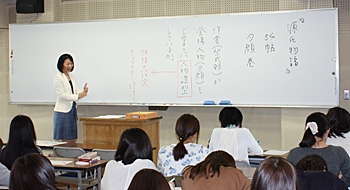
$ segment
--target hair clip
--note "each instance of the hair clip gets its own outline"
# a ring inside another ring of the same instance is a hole
[[[306,126],[306,131],[309,127],[313,135],[316,135],[314,134],[318,133],[318,127],[316,122],[308,122]]]

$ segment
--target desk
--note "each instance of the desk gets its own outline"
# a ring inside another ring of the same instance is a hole
[[[163,117],[155,117],[157,118],[145,119],[135,119],[115,118],[109,119],[111,118],[79,118],[83,122],[84,144],[94,144],[109,145],[113,145],[117,146],[121,135],[126,129],[133,128],[141,128],[147,133],[150,138],[152,145],[152,147],[156,147],[156,151],[153,154],[153,160],[156,164],[159,148],[159,120]]]
[[[266,157],[273,156],[279,156],[285,158],[288,156],[289,152],[287,151],[277,151],[273,150],[269,151],[264,150],[264,153],[260,155],[249,155],[249,160],[251,167],[257,167]],[[269,152],[273,152],[280,153],[282,154],[269,154]]]
[[[63,144],[55,145],[55,147],[76,147],[81,148],[88,152],[92,151],[94,149],[100,149],[115,150],[117,149],[117,145],[113,145],[99,144],[94,144],[78,143],[65,143],[67,144]],[[53,148],[52,146],[51,148]]]
[[[85,189],[93,186],[98,185],[98,189],[100,189],[101,183],[101,178],[102,174],[101,169],[103,167],[107,164],[108,160],[99,160],[99,161],[92,164],[86,165],[78,165],[75,163],[79,160],[77,159],[68,158],[52,157],[47,157],[49,158],[51,162],[58,161],[71,161],[71,162],[65,165],[58,165],[54,163],[53,164],[55,171],[74,172],[78,174],[78,189]],[[89,170],[97,169],[97,181],[96,181],[84,186],[82,184],[82,172],[91,171]]]

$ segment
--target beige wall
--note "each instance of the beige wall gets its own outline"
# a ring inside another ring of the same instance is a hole
[[[307,0],[219,0],[215,1],[209,0],[114,0],[79,0],[73,1],[45,0],[45,13],[38,15],[38,19],[32,22],[44,22],[104,19],[185,15],[267,11],[273,11],[297,9],[307,9],[309,5]],[[328,109],[294,108],[265,108],[241,107],[244,117],[243,125],[251,130],[256,139],[260,139],[261,146],[265,149],[275,149],[288,150],[293,147],[297,146],[302,137],[305,119],[307,115],[315,111],[320,111],[325,113]],[[35,125],[38,139],[43,140],[52,140],[53,126],[53,105],[9,105],[9,78],[8,57],[9,53],[8,38],[8,30],[0,28],[0,137],[7,142],[10,121],[16,114],[25,114],[31,117]],[[221,108],[181,107],[170,107],[167,111],[158,111],[163,118],[160,123],[160,142],[161,146],[177,142],[174,131],[176,119],[183,113],[190,113],[197,116],[201,123],[200,144],[207,144],[213,128],[219,126],[218,115]],[[335,0],[335,6],[339,8],[340,17],[339,21],[340,83],[340,98],[342,98],[342,90],[350,88],[349,84],[350,78],[348,74],[350,70],[350,34],[348,25],[349,21],[349,1],[345,0],[339,1]],[[133,111],[146,110],[146,107],[93,106],[78,106],[78,117],[86,117],[110,114],[123,114]],[[36,14],[16,14],[14,5],[7,5],[10,23],[28,23],[36,18]],[[310,0],[310,8],[322,8],[333,7],[333,0]],[[82,122],[78,121],[78,142],[83,142],[82,129]],[[350,100],[340,100],[340,106],[350,110]]]

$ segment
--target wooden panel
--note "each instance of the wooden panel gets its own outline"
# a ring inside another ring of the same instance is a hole
[[[127,129],[132,128],[134,127],[126,126],[118,126],[114,125],[114,134],[115,138],[113,140],[113,144],[118,144],[121,134]]]
[[[114,135],[113,131],[114,129],[112,124],[107,122],[85,122],[84,125],[84,143],[93,144],[103,144],[110,145],[114,138],[113,133]]]
[[[117,145],[119,141],[121,135],[126,129],[135,128],[141,128],[147,133],[150,138],[153,147],[155,147],[155,150],[153,150],[153,160],[156,164],[159,148],[159,120],[161,117],[150,119],[142,119],[116,119],[84,118],[80,118],[83,122],[84,128],[84,144],[94,144],[113,145]]]

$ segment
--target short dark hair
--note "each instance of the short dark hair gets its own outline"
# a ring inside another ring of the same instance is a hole
[[[251,186],[251,190],[278,190],[282,189],[287,190],[300,190],[299,182],[296,169],[294,167],[289,161],[281,157],[272,156],[267,158],[259,164],[254,173]]]
[[[59,71],[63,73],[62,68],[63,70],[63,64],[66,59],[69,59],[73,64],[71,71],[75,70],[74,69],[74,62],[73,57],[69,54],[62,54],[59,58],[57,63],[57,67]]]
[[[186,173],[189,172],[189,178],[193,180],[196,178],[194,177],[200,178],[205,176],[206,179],[208,179],[210,174],[210,177],[214,177],[217,172],[218,178],[220,174],[220,168],[221,166],[226,167],[232,167],[236,168],[234,158],[229,154],[225,151],[219,150],[217,151],[211,152],[205,159],[205,160],[201,162],[194,166],[188,166],[184,168],[183,172],[183,176],[187,176]]]
[[[350,115],[348,111],[343,108],[339,107],[334,107],[330,109],[329,109],[327,114],[326,115],[329,121],[330,125],[330,130],[329,137],[335,137],[339,136],[343,138],[345,138],[343,134],[348,133],[350,130]]]
[[[189,137],[195,135],[197,132],[197,140],[198,142],[198,138],[200,129],[200,125],[198,120],[194,115],[188,114],[183,114],[177,119],[175,130],[177,135],[179,139],[179,143],[175,146],[173,150],[173,155],[176,162],[180,159],[184,158],[184,156],[188,153],[184,145],[184,141],[186,141]]]
[[[143,169],[141,170],[135,174],[129,186],[128,190],[170,190],[170,187],[167,181],[163,175],[159,172],[153,169]]]
[[[14,163],[11,171],[9,188],[15,190],[39,190],[43,189],[50,190],[56,190],[55,179],[55,173],[54,169],[49,160],[45,156],[35,153],[31,153],[23,157],[19,157]]]
[[[295,167],[299,170],[304,172],[315,171],[328,171],[327,164],[325,160],[320,156],[316,154],[310,154],[312,155],[308,155],[303,158],[297,163]]]
[[[124,131],[121,136],[118,145],[115,156],[115,160],[117,161],[121,161],[126,165],[131,164],[137,159],[148,159],[152,161],[152,145],[149,137],[146,133],[146,132],[141,129],[137,128],[132,128]]]
[[[310,128],[306,129],[304,133],[302,141],[299,144],[300,147],[312,147],[316,142],[315,136],[322,138],[323,138],[324,135],[329,128],[329,123],[327,118],[326,115],[320,112],[316,112],[309,115],[306,120],[305,127],[310,122],[315,122],[317,125],[318,132],[316,134],[312,134],[312,132]]]
[[[35,146],[36,139],[36,135],[33,122],[32,121],[29,116],[21,115],[16,115],[12,120],[10,124],[10,128],[9,137],[6,147],[3,150],[1,156],[1,160],[0,160],[4,165],[10,169],[12,164],[17,158],[21,156],[21,149],[22,151],[24,145],[28,148],[37,149],[36,144]]]
[[[221,123],[221,127],[223,127],[224,128],[229,126],[230,125],[240,126],[241,125],[243,120],[243,116],[241,112],[238,108],[234,107],[226,107],[222,109],[219,115],[219,119]]]

